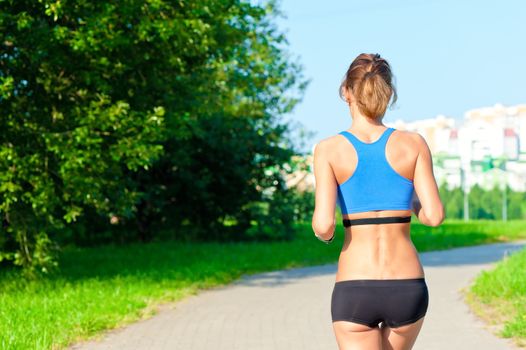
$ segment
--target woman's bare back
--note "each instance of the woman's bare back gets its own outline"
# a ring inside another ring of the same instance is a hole
[[[345,240],[340,254],[336,281],[355,279],[395,279],[424,277],[424,272],[416,250],[410,238],[410,223],[394,223],[386,225],[362,225],[347,227],[345,231]],[[422,143],[418,134],[412,132],[395,130],[386,143],[385,153],[388,164],[400,175],[413,182],[418,158],[421,153]],[[333,151],[327,154],[337,184],[341,184],[353,175],[358,163],[358,156],[352,144],[339,134],[323,141]],[[411,216],[411,210],[376,210],[342,215],[344,219],[351,219],[392,216]],[[367,144],[376,140],[367,140],[362,136],[351,130],[356,137]]]

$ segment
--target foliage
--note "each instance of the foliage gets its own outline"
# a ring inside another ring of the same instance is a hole
[[[159,227],[172,227],[176,231],[202,240],[218,240],[241,239],[254,220],[262,227],[271,223],[277,228],[284,220],[266,211],[270,199],[264,194],[283,183],[284,166],[295,152],[289,137],[289,126],[278,119],[279,115],[289,112],[297,102],[306,82],[301,79],[300,67],[285,52],[286,38],[277,31],[271,19],[278,13],[273,1],[263,8],[239,2],[208,1],[210,11],[202,14],[196,21],[203,24],[203,29],[194,33],[191,41],[203,45],[207,59],[186,61],[185,71],[171,73],[173,78],[184,82],[173,98],[173,113],[169,114],[169,138],[165,145],[165,155],[152,170],[138,174],[148,194],[141,200],[133,227],[138,227],[142,240],[150,240]],[[274,232],[277,239],[284,236],[280,233],[288,231],[286,227]],[[177,47],[190,46],[189,42],[183,41]],[[233,14],[235,12],[235,24],[231,23]],[[226,222],[234,222],[225,229]],[[185,12],[185,17],[193,15]],[[172,40],[181,40],[178,36]]]
[[[526,261],[526,249],[524,248],[510,255],[507,255],[490,270],[481,271],[467,292],[467,300],[471,304],[478,315],[485,319],[491,324],[499,324],[499,329],[498,334],[503,337],[509,338],[513,337],[519,344],[526,345],[526,274],[524,268]]]
[[[475,184],[470,190],[468,194],[469,214],[469,219],[484,219],[503,220],[503,212],[504,190],[496,186],[488,191]],[[439,186],[439,192],[446,211],[446,217],[452,219],[461,219],[464,215],[464,195],[462,189],[457,187],[449,190],[444,182]],[[507,219],[526,219],[526,192],[515,192],[508,186],[506,186]]]
[[[24,1],[2,1],[0,5],[0,31],[2,48],[0,78],[2,82],[0,105],[2,134],[0,144],[0,210],[3,220],[2,234],[3,252],[0,259],[13,259],[15,264],[30,267],[40,266],[44,271],[54,264],[45,254],[50,242],[47,236],[53,230],[73,221],[82,214],[85,207],[91,207],[102,217],[113,215],[131,216],[136,203],[142,195],[130,174],[145,168],[161,154],[164,107],[156,103],[140,106],[130,104],[126,97],[115,94],[111,81],[126,72],[117,55],[110,58],[110,53],[118,50],[119,43],[101,41],[98,33],[108,27],[87,16],[88,12],[97,17],[98,10],[87,4],[68,5],[59,3]]]
[[[289,183],[288,188],[285,179],[296,173],[304,174],[308,174],[309,170],[308,158],[300,156],[290,158],[292,159],[283,165],[282,169],[283,179],[278,178],[274,182],[274,186],[267,187],[262,201],[253,203],[254,205],[250,208],[254,221],[255,226],[251,227],[247,232],[247,236],[253,238],[261,240],[278,239],[292,240],[295,236],[296,232],[293,223],[310,221],[312,213],[314,209],[314,195],[313,191],[297,188],[301,181],[297,184]]]
[[[0,5],[0,106],[2,134],[0,138],[0,211],[3,223],[0,235],[0,258],[28,268],[39,267],[45,271],[54,265],[51,251],[59,235],[71,235],[94,230],[111,231],[113,239],[131,238],[129,232],[137,232],[143,241],[150,240],[158,227],[195,227],[201,238],[212,237],[209,232],[219,232],[228,217],[235,217],[240,233],[253,218],[241,209],[252,203],[263,200],[263,191],[281,180],[281,168],[294,152],[287,139],[288,126],[278,118],[293,108],[307,83],[301,79],[300,68],[286,53],[286,40],[272,22],[279,13],[274,0],[264,5],[255,5],[239,0],[161,1],[53,1],[1,0]]]

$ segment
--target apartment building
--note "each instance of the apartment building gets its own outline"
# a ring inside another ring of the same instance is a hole
[[[449,188],[462,186],[462,172],[464,172],[466,190],[476,184],[487,189],[506,184],[516,191],[526,191],[526,104],[511,106],[505,106],[500,103],[493,106],[474,109],[466,111],[463,120],[458,121],[453,118],[440,115],[435,118],[420,120],[406,123],[402,121],[394,122],[399,128],[418,132],[426,139],[433,156],[435,176],[438,183],[445,182]]]

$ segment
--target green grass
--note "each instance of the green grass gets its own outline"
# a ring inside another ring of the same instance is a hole
[[[462,220],[448,220],[438,227],[428,227],[424,225],[415,223],[411,225],[411,237],[415,246],[420,252],[425,251],[440,250],[458,247],[484,244],[511,241],[526,238],[526,220],[515,220],[501,221],[479,220],[473,221],[466,223]]]
[[[513,338],[518,346],[526,346],[526,248],[520,251],[512,254],[496,264],[494,269],[487,271],[482,271],[477,277],[467,292],[465,293],[467,302],[476,313],[490,324],[498,326],[497,334],[506,338]]]
[[[66,248],[60,256],[60,272],[39,281],[26,282],[13,271],[0,271],[0,349],[61,349],[72,343],[100,334],[102,330],[120,326],[153,314],[160,303],[178,300],[205,288],[229,283],[244,274],[337,262],[343,239],[343,227],[339,225],[334,242],[328,246],[315,239],[309,223],[299,225],[298,238],[292,242],[256,243],[196,243],[162,242],[121,246],[112,245],[94,248]],[[413,241],[420,252],[424,251],[526,238],[526,221],[504,222],[477,221],[467,224],[461,221],[452,221],[435,228],[413,223],[411,228]]]

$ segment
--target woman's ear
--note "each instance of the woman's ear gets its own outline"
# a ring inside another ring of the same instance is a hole
[[[347,87],[345,85],[344,89],[344,93],[345,99],[348,104],[351,104],[352,99],[352,95]]]

